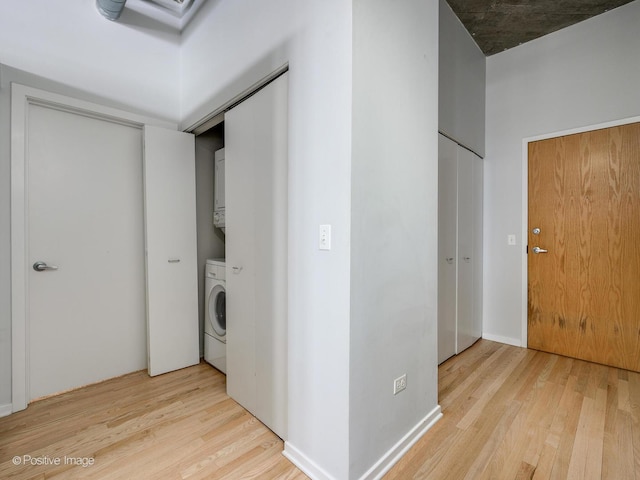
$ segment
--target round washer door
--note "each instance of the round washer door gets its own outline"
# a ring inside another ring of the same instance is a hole
[[[216,285],[210,292],[209,301],[208,318],[211,325],[217,335],[222,336],[226,336],[226,293],[225,288],[221,285]]]

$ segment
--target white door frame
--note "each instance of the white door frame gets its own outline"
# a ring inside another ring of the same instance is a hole
[[[28,401],[28,359],[29,349],[28,327],[29,318],[28,279],[26,273],[28,269],[28,205],[27,151],[26,150],[28,105],[34,104],[103,120],[141,128],[146,124],[176,129],[177,125],[148,117],[18,84],[12,82],[11,87],[11,318],[12,338],[11,343],[12,367],[12,412],[25,409]]]
[[[602,123],[589,125],[565,130],[557,131],[524,138],[522,141],[522,232],[522,245],[526,248],[528,240],[528,144],[531,142],[596,130],[619,126],[627,124],[640,122],[640,116],[636,116]],[[528,256],[525,249],[522,253],[522,292],[521,315],[521,346],[526,348],[528,344]]]

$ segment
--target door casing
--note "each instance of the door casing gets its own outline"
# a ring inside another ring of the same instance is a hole
[[[577,128],[551,132],[531,137],[524,138],[522,141],[522,226],[521,224],[522,252],[521,262],[522,267],[521,298],[521,347],[527,347],[528,343],[528,266],[526,248],[527,247],[528,229],[528,147],[531,142],[596,130],[619,126],[627,124],[640,122],[640,116],[635,116],[598,124],[594,124]]]
[[[26,161],[25,141],[26,131],[26,118],[29,104],[36,104],[93,117],[140,127],[146,124],[176,129],[177,125],[145,116],[15,83],[11,87],[11,248],[11,312],[12,378],[11,382],[12,412],[25,409],[28,401],[27,387],[28,383],[28,331],[27,327],[28,317],[28,293],[26,273],[28,266],[28,252],[27,211],[28,185],[25,173]]]

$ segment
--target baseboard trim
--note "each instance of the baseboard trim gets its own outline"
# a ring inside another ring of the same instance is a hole
[[[518,347],[522,347],[522,343],[520,339],[513,338],[490,334],[483,332],[482,337],[484,339],[514,346]]]
[[[12,412],[13,414],[12,404],[3,404],[5,405],[0,405],[0,417],[2,417],[10,415]]]
[[[360,478],[360,480],[379,480],[397,463],[418,440],[443,416],[440,405],[438,405],[420,421],[388,451],[366,472]],[[334,480],[336,479],[324,470],[297,448],[289,442],[285,442],[285,446],[283,455],[293,463],[298,468],[313,480]]]
[[[439,419],[443,416],[440,405],[437,405],[434,409],[421,420],[365,473],[360,478],[360,480],[377,480],[382,478],[407,452]]]
[[[299,469],[312,479],[317,480],[337,480],[318,465],[301,451],[289,442],[285,440],[283,455],[295,465]]]

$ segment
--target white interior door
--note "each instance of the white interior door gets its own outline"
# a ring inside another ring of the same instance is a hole
[[[475,210],[473,204],[473,170],[474,154],[463,148],[458,148],[458,188],[457,217],[458,221],[457,232],[458,241],[457,302],[457,354],[470,346],[475,341],[474,334],[474,314],[473,310],[474,292],[474,272],[473,267],[475,259],[474,240],[474,214]]]
[[[199,363],[199,334],[195,178],[195,137],[190,134],[157,127],[144,126],[144,139],[145,235],[147,259],[147,316],[148,370],[150,375],[156,375]]]
[[[484,183],[483,178],[483,159],[471,153],[473,160],[473,268],[473,316],[471,332],[472,343],[482,337],[483,286],[483,187]]]
[[[225,114],[226,242],[227,286],[227,392],[282,438],[286,438],[287,386],[287,269],[288,242],[287,201],[288,75],[284,74],[255,94]]]
[[[140,129],[117,122],[29,103],[26,119],[27,239],[28,329],[28,398],[33,399],[144,368],[146,361],[144,286],[142,163],[142,135]],[[29,266],[39,260],[58,270],[36,271]]]
[[[457,144],[445,137],[439,134],[438,196],[439,200],[438,209],[438,363],[442,363],[447,359],[456,354],[456,273],[458,260],[457,255],[457,240],[456,236],[457,216]]]

